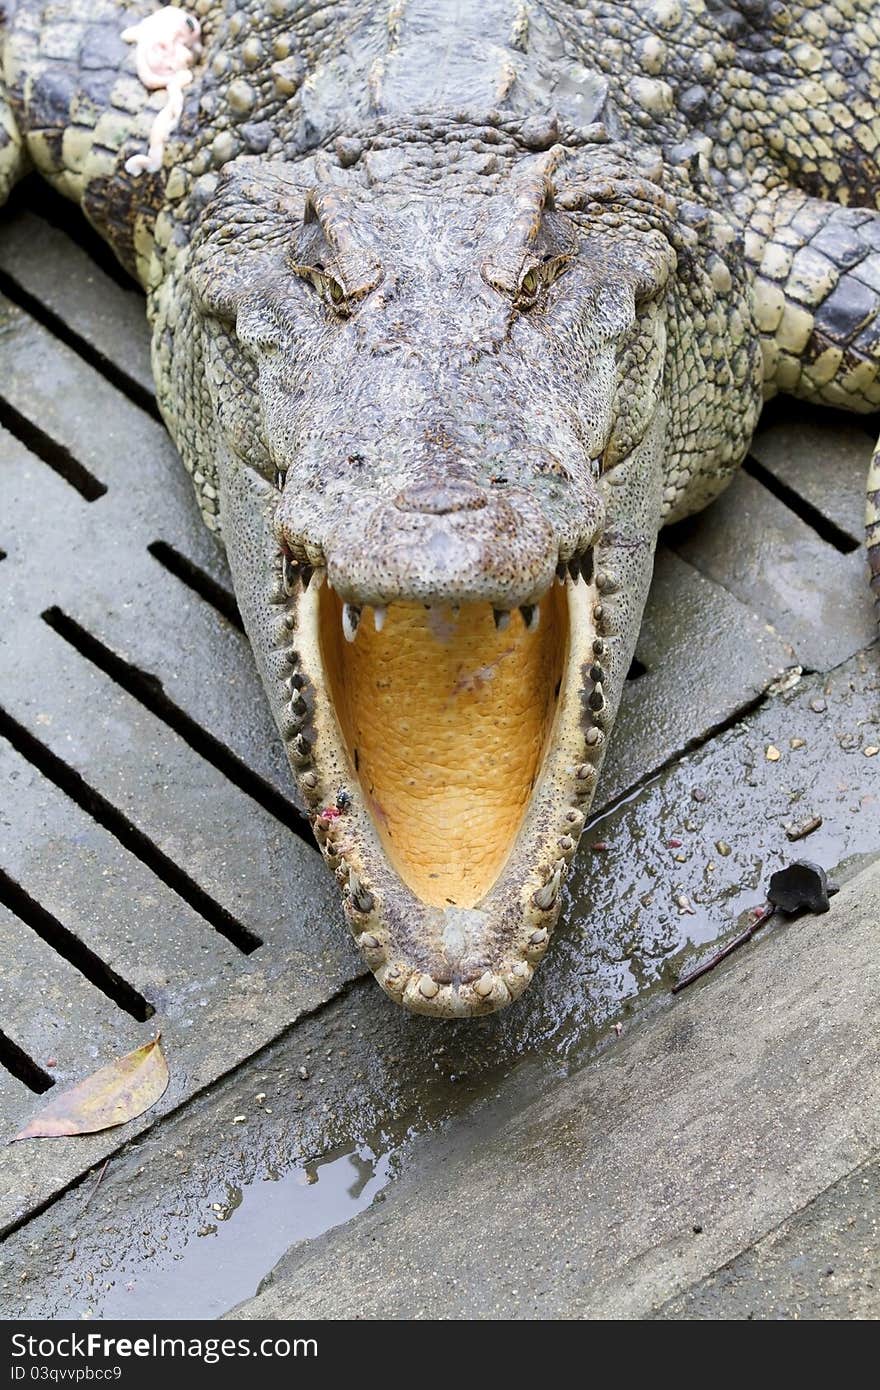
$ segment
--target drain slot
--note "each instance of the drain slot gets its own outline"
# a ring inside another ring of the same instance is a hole
[[[68,450],[23,416],[6,400],[0,398],[0,425],[79,493],[88,502],[96,501],[108,491],[106,485],[89,472]]]
[[[167,543],[160,540],[148,545],[147,550],[166,570],[205,600],[223,617],[244,634],[245,628],[234,595],[194,563]]]
[[[84,361],[96,370],[134,404],[161,424],[161,415],[152,393],[120,369],[115,364],[68,326],[65,321],[34,296],[6,272],[0,270],[0,292],[44,327],[56,338],[70,348]]]
[[[228,910],[218,903],[112,804],[4,710],[0,707],[0,732],[22,756],[107,831],[127,850],[138,858],[168,887],[186,902],[220,934],[244,954],[250,954],[264,943],[259,936],[234,918]]]
[[[743,464],[743,471],[764,487],[794,513],[824,541],[843,554],[849,554],[859,549],[860,541],[852,537],[816,507],[750,455]]]
[[[41,1095],[55,1084],[54,1078],[42,1069],[36,1062],[5,1034],[0,1030],[0,1064],[12,1075],[32,1091]]]
[[[198,724],[167,696],[159,679],[126,662],[59,608],[53,606],[41,615],[44,621],[82,656],[93,664],[176,733],[196,752],[289,829],[310,845],[314,843],[308,823],[297,809],[217,739]]]
[[[72,932],[61,924],[46,908],[32,898],[21,885],[0,868],[0,900],[57,953],[69,962],[87,979],[118,1006],[138,1021],[144,1022],[154,1015],[155,1009],[140,993],[102,960]]]
[[[14,190],[9,206],[11,212],[18,204],[41,217],[57,230],[62,232],[92,260],[96,267],[127,293],[145,303],[143,294],[130,273],[125,270],[108,244],[71,202],[38,176],[31,176]]]

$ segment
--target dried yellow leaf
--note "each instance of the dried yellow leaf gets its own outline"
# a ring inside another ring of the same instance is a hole
[[[10,1142],[31,1138],[59,1137],[99,1132],[131,1121],[153,1106],[165,1092],[169,1082],[168,1069],[158,1037],[100,1069],[52,1099]]]

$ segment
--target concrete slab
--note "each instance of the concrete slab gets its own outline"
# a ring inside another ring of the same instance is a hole
[[[104,363],[139,388],[145,397],[152,397],[154,392],[150,359],[150,338],[145,315],[144,297],[133,282],[127,289],[106,275],[80,247],[63,231],[23,207],[5,210],[0,245],[0,281],[6,293],[19,294],[44,312],[56,330],[77,336]]]
[[[661,1320],[723,1319],[728,1320],[877,1320],[880,1305],[880,1164],[872,1162],[855,1169],[730,1263],[662,1306],[654,1316]]]
[[[661,542],[636,654],[646,673],[627,682],[598,793],[597,809],[610,803],[646,775],[701,742],[746,709],[796,660],[792,651],[762,620],[719,584],[711,582]]]
[[[25,315],[12,316],[10,352],[39,353],[63,397],[51,411],[43,409],[39,396],[23,386],[17,394],[4,379],[4,391],[28,418],[108,484],[108,493],[87,506],[56,474],[7,436],[0,441],[3,530],[9,537],[9,553],[21,566],[22,603],[35,614],[58,604],[122,657],[156,680],[188,716],[204,726],[286,800],[295,803],[294,785],[244,635],[146,552],[157,539],[173,546],[222,587],[231,586],[222,553],[196,513],[189,481],[164,430]],[[106,424],[97,444],[91,422],[83,417],[81,400],[95,399]],[[65,565],[61,573],[57,564],[58,535],[64,535]],[[0,373],[4,339],[0,338]]]
[[[861,544],[864,537],[864,491],[868,467],[875,442],[868,419],[799,404],[796,413],[792,412],[790,404],[775,402],[770,406],[752,443],[750,454],[782,484],[807,502],[854,542]]]
[[[771,933],[675,1000],[671,1007],[493,1133],[452,1146],[442,1165],[435,1157],[387,1192],[386,1200],[340,1230],[290,1252],[256,1298],[229,1315],[238,1318],[642,1318],[761,1239],[772,1229],[878,1151],[880,1144],[880,968],[876,932],[880,903],[880,863],[845,886],[825,918],[804,917]]]
[[[4,1033],[58,1084],[67,1085],[80,1078],[85,1058],[92,1057],[96,1068],[102,1060],[124,1054],[145,1039],[138,1024],[83,977],[80,972],[0,903],[0,926],[4,947],[0,965],[0,1017]],[[20,1114],[26,1098],[22,1094],[17,1109]],[[3,1109],[4,1116],[16,1112]],[[32,1106],[32,1096],[26,1100]]]
[[[698,517],[673,529],[669,540],[675,551],[773,625],[777,633],[794,648],[799,663],[810,670],[828,671],[871,643],[875,634],[875,621],[867,589],[866,568],[863,553],[841,554],[753,478],[741,472],[718,501]]]

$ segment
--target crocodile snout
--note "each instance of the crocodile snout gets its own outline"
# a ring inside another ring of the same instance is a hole
[[[465,479],[441,479],[425,480],[427,481],[407,487],[394,498],[394,506],[401,511],[440,516],[461,512],[481,510],[489,504],[489,498],[484,489]]]

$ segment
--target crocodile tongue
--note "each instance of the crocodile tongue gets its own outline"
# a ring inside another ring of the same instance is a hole
[[[532,614],[530,631],[518,610],[498,630],[489,604],[465,604],[457,611],[411,603],[392,604],[379,631],[366,611],[353,640],[346,640],[339,597],[325,585],[320,594],[320,640],[328,687],[350,763],[386,856],[400,878],[425,905],[471,907],[480,901],[496,880],[513,845],[534,788],[555,716],[568,645],[567,590],[554,586],[541,601],[538,622]]]

